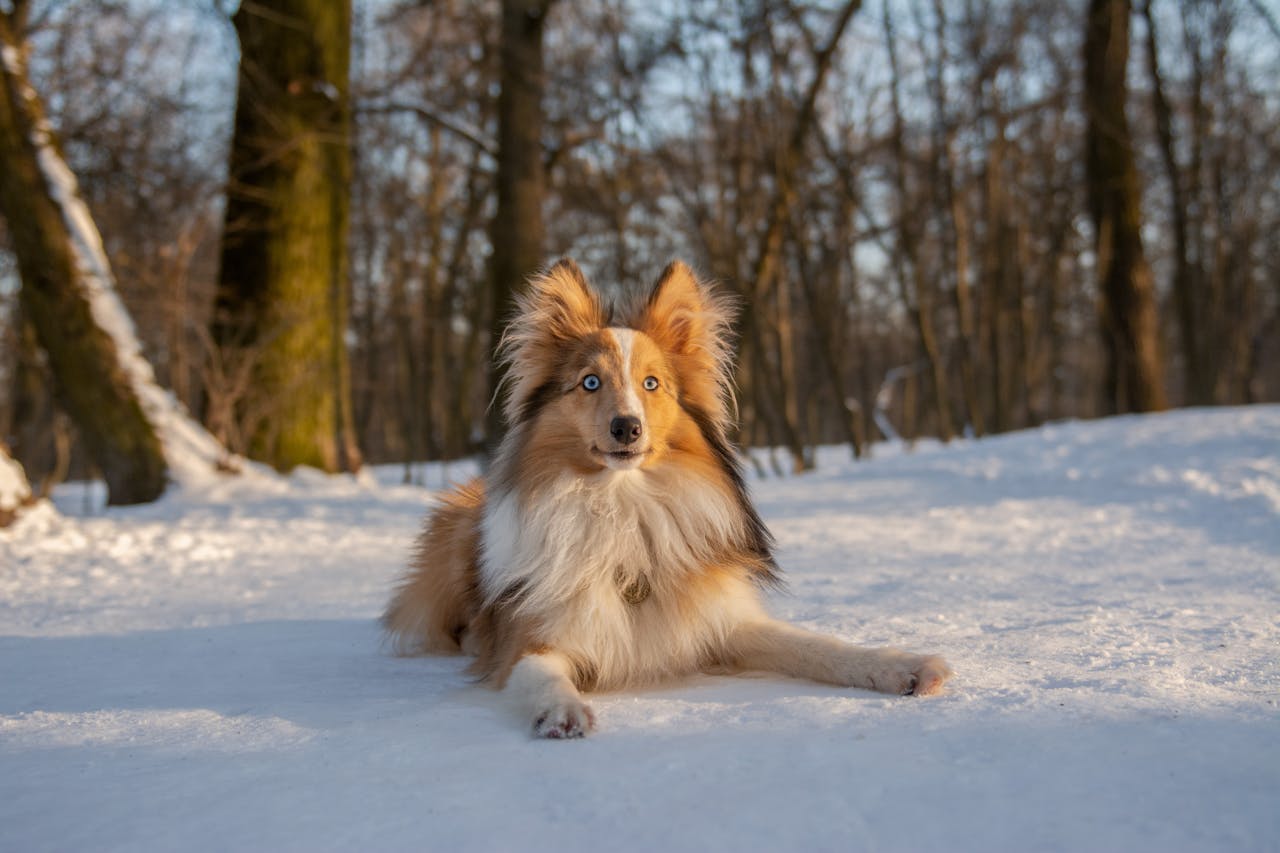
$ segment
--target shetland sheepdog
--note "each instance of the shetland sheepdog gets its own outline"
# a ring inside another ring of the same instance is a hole
[[[450,492],[428,518],[409,572],[395,592],[382,621],[398,654],[461,652],[474,656],[473,673],[512,696],[538,737],[577,738],[593,731],[596,721],[584,692],[634,686],[694,673],[764,671],[893,694],[935,694],[951,673],[943,659],[884,648],[862,648],[777,621],[762,607],[761,590],[779,582],[770,534],[750,502],[731,440],[731,305],[677,261],[664,270],[646,300],[616,313],[596,294],[574,262],[566,258],[532,280],[500,347],[508,371],[504,412],[509,428],[485,476]]]

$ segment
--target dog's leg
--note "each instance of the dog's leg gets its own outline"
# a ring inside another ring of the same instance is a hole
[[[504,689],[516,702],[521,713],[528,713],[533,722],[535,736],[550,738],[581,738],[595,728],[594,713],[585,702],[571,679],[572,665],[562,654],[553,650],[526,655],[517,662]]]
[[[762,670],[844,686],[858,687],[900,695],[925,695],[938,692],[952,671],[940,656],[912,654],[890,648],[864,648],[777,621],[747,623],[739,627],[727,640],[726,663],[744,670]]]

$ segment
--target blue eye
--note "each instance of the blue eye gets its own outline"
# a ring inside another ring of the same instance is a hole
[[[657,378],[652,376],[644,378],[643,387],[648,391],[655,391],[659,386],[659,382]]]
[[[589,392],[594,392],[600,388],[601,382],[598,376],[594,374],[588,374],[582,381],[583,388]]]

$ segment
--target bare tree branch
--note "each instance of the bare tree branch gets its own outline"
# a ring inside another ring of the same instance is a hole
[[[436,125],[478,148],[495,159],[498,155],[498,146],[496,141],[489,137],[481,130],[464,122],[447,116],[426,104],[398,101],[393,102],[359,103],[354,108],[355,114],[391,114],[406,113],[415,115],[430,124]]]

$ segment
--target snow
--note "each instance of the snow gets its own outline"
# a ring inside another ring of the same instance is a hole
[[[189,414],[173,394],[159,385],[152,367],[144,355],[132,321],[120,299],[100,235],[89,210],[80,195],[76,178],[55,146],[53,132],[39,105],[36,92],[25,83],[20,92],[30,105],[30,114],[36,117],[31,133],[31,143],[36,152],[38,167],[66,226],[81,288],[97,325],[113,340],[119,360],[150,423],[157,430],[169,467],[170,478],[183,487],[198,485],[214,475],[219,465],[237,465],[224,448]],[[13,77],[23,82],[27,78],[19,51],[5,44],[0,59]]]
[[[5,67],[6,71],[16,76],[22,73],[23,64],[20,52],[13,46],[6,44],[0,45],[0,61]]]
[[[772,677],[706,678],[593,698],[601,731],[583,742],[536,742],[497,694],[468,682],[461,658],[397,658],[385,653],[375,621],[431,497],[384,468],[374,477],[223,478],[170,494],[157,504],[102,510],[100,491],[72,485],[54,495],[60,511],[28,512],[0,538],[0,850],[375,849],[850,850],[1275,849],[1280,818],[1280,407],[1266,406],[1057,424],[1009,436],[905,449],[878,447],[875,460],[852,464],[844,448],[823,448],[815,474],[752,482],[791,586],[770,603],[779,616],[859,642],[945,653],[957,674],[943,697],[893,698]]]
[[[30,498],[31,491],[22,466],[8,455],[3,445],[0,443],[0,515],[15,510]]]

